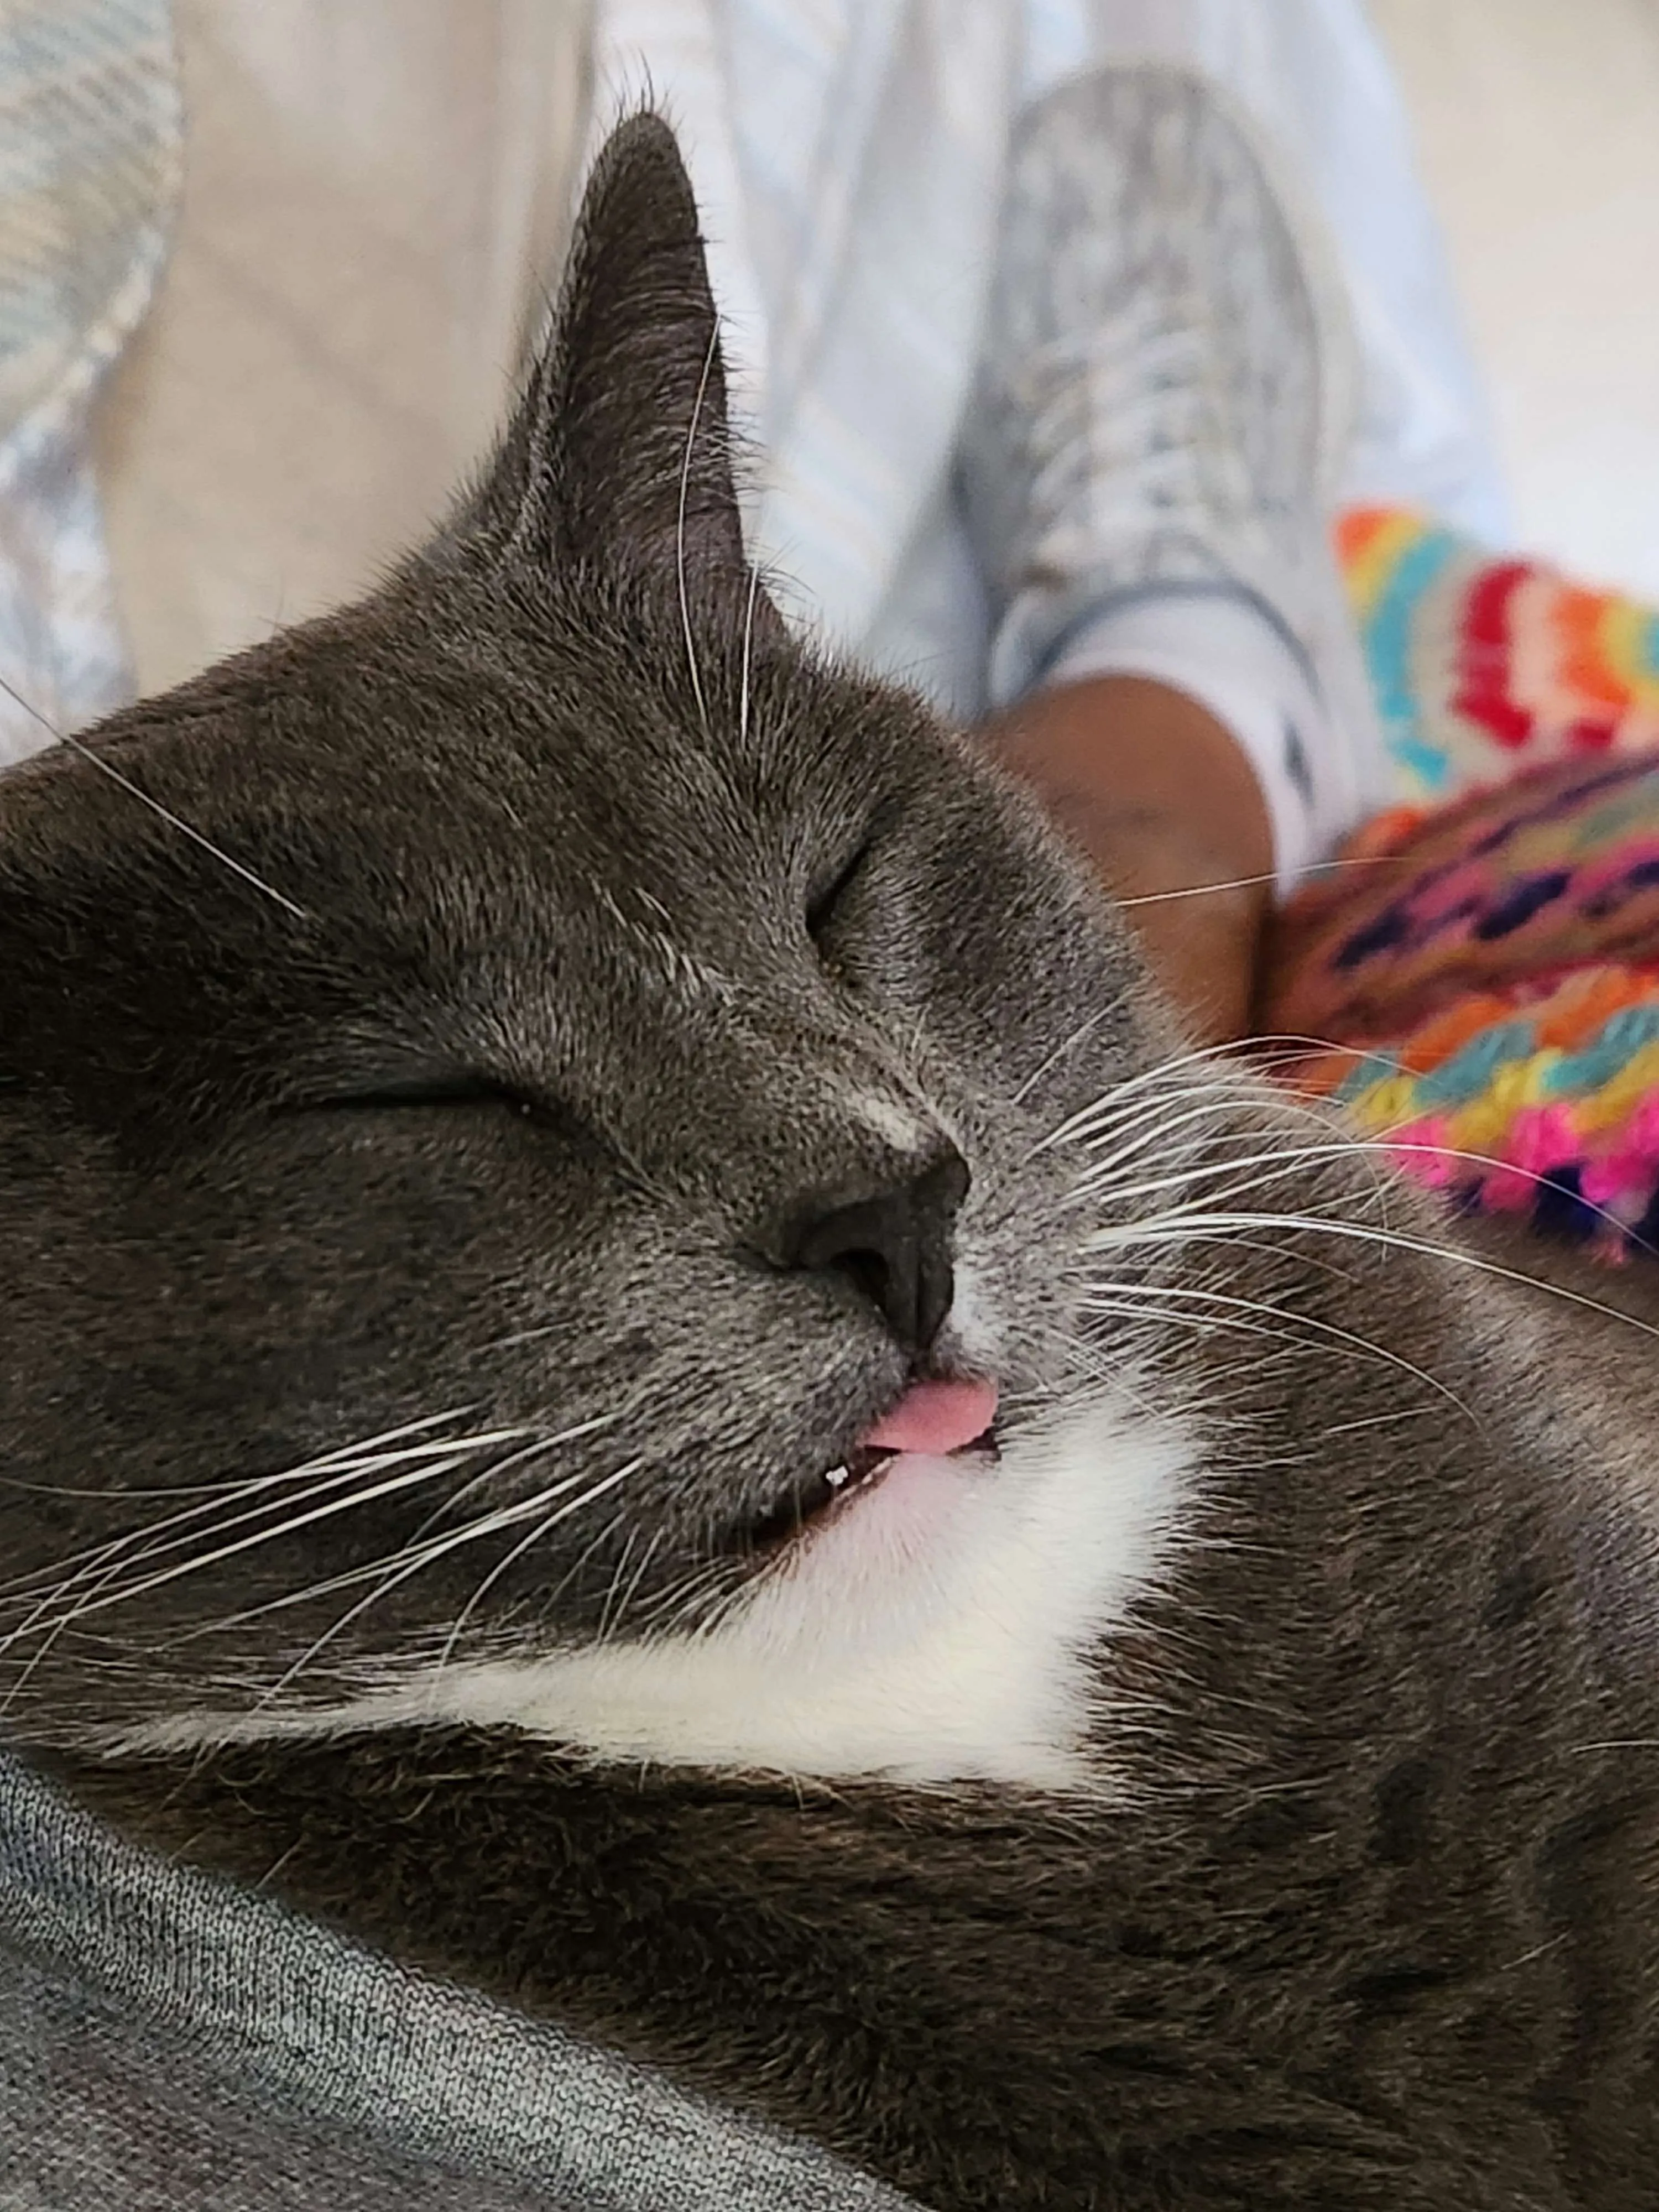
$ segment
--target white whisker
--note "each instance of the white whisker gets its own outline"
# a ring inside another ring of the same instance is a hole
[[[372,1590],[331,1626],[258,1701],[260,1707],[271,1704],[324,1648],[366,1611],[439,1557],[531,1516],[581,1478],[574,1476],[528,1500],[520,1501],[424,1547],[420,1555],[381,1577]],[[508,1558],[516,1558],[533,1540],[613,1487],[641,1463],[636,1460],[601,1480],[542,1522]],[[459,1634],[463,1622],[458,1621],[450,1632],[452,1638]]]
[[[1031,1091],[1054,1067],[1087,1039],[1109,1013],[1118,1011],[1121,1000],[1098,1008],[1046,1056],[1039,1065],[1014,1091],[1012,1102],[1015,1106],[1023,1105]]]
[[[1122,1244],[1185,1243],[1228,1233],[1238,1227],[1306,1231],[1375,1244],[1466,1267],[1552,1295],[1650,1335],[1659,1335],[1659,1328],[1591,1297],[1539,1279],[1459,1247],[1353,1222],[1310,1215],[1265,1213],[1176,1213],[1142,1224],[1129,1224],[1121,1231],[1102,1231],[1089,1239],[1091,1249]]]
[[[470,1439],[454,1438],[402,1451],[380,1452],[377,1448],[462,1417],[472,1408],[460,1408],[411,1423],[274,1474],[198,1486],[189,1491],[135,1493],[135,1504],[154,1496],[196,1495],[198,1504],[35,1570],[0,1588],[0,1592],[23,1590],[46,1578],[48,1583],[47,1600],[95,1574],[100,1564],[118,1554],[121,1569],[194,1540],[188,1536],[162,1547],[153,1540],[173,1529],[214,1516],[226,1506],[325,1473],[334,1480],[349,1480],[362,1473],[406,1462],[418,1452],[443,1453],[463,1448]],[[254,1515],[245,1514],[220,1527],[236,1525]],[[88,1492],[84,1495],[108,1498],[107,1492]],[[313,1495],[331,1485],[326,1482],[304,1495]],[[295,1502],[291,1490],[284,1502]]]
[[[623,1588],[622,1577],[626,1563],[626,1552],[612,1580],[599,1620],[599,1640],[602,1642],[618,1632],[660,1546],[666,1530],[659,1527],[643,1549],[639,1563]]]
[[[1,675],[0,689],[59,743],[100,772],[167,823],[297,920],[309,921],[307,910],[279,891],[248,866],[233,857],[201,832],[144,790],[78,738],[57,727]]]
[[[692,463],[699,423],[719,343],[718,320],[711,330],[686,438],[680,477],[676,532],[676,563],[678,599],[690,676],[702,730],[708,731],[708,717],[691,623],[685,561],[685,526]]]
[[[155,1589],[219,1564],[226,1559],[271,1542],[308,1525],[352,1510],[417,1483],[431,1480],[471,1459],[470,1450],[451,1460],[407,1472],[289,1518],[276,1528],[260,1530],[112,1591],[106,1587],[107,1577],[87,1596],[45,1628],[34,1627],[33,1632],[45,1636],[46,1643],[33,1655],[19,1681],[9,1689],[0,1710],[9,1705],[51,1644],[64,1631],[112,1606],[129,1604]],[[0,1641],[0,1655],[9,1650],[23,1632],[16,1630]]]
[[[1302,1314],[1289,1316],[1270,1304],[1200,1286],[1113,1283],[1101,1286],[1108,1294],[1140,1300],[1201,1300],[1206,1304],[1242,1312],[1265,1315],[1276,1323],[1315,1332],[1408,1374],[1446,1400],[1473,1421],[1473,1412],[1449,1386],[1413,1362],[1370,1339],[1322,1318]]]
[[[758,568],[751,563],[750,568],[741,652],[739,708],[739,742],[746,746],[750,725],[753,629],[760,579]]]
[[[1274,885],[1278,880],[1276,873],[1271,872],[1207,882],[1157,893],[1114,898],[1113,904],[1120,909],[1194,898],[1228,890]],[[1322,877],[1345,870],[1384,865],[1397,859],[1389,853],[1336,858],[1322,863],[1316,873]]]
[[[449,1534],[428,1538],[424,1531],[434,1524],[430,1515],[417,1532],[393,1553],[371,1562],[340,1571],[317,1582],[191,1628],[179,1640],[185,1642],[221,1632],[358,1585],[426,1550],[434,1555],[449,1546]],[[613,1417],[607,1414],[542,1437],[484,1470],[485,1477],[496,1480],[514,1468],[607,1425]],[[497,1516],[505,1511],[508,1524],[520,1516],[518,1506],[495,1509],[472,1528],[480,1534],[498,1524]],[[442,1511],[447,1518],[458,1498],[476,1486],[476,1479],[447,1501]],[[558,1489],[562,1492],[580,1480],[580,1474],[567,1477]],[[556,1492],[549,1491],[530,1504],[544,1503]]]
[[[423,1520],[409,1540],[411,1546],[420,1543],[438,1521],[452,1519],[458,1506],[478,1490],[497,1480],[501,1475],[542,1453],[613,1425],[620,1415],[615,1413],[595,1416],[573,1425],[549,1437],[538,1438],[523,1452],[485,1468],[447,1497]]]

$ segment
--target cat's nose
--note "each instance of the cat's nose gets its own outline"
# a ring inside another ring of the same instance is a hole
[[[786,1267],[837,1273],[848,1280],[876,1307],[902,1345],[920,1354],[931,1346],[949,1313],[953,1296],[952,1249],[955,1219],[969,1186],[969,1170],[959,1152],[947,1143],[918,1170],[860,1196],[826,1206],[810,1204],[797,1212],[782,1237],[779,1257]]]

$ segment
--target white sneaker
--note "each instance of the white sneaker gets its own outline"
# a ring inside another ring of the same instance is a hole
[[[1152,64],[1105,69],[1064,84],[1030,109],[1015,133],[982,354],[959,458],[964,509],[998,617],[988,689],[1000,706],[1052,679],[1111,666],[1165,677],[1183,635],[1193,640],[1194,693],[1219,710],[1259,680],[1265,653],[1273,698],[1239,735],[1257,762],[1274,816],[1282,876],[1304,863],[1387,792],[1384,757],[1328,532],[1350,431],[1357,358],[1340,285],[1317,232],[1276,186],[1251,131],[1208,83],[1178,69]],[[1233,642],[1242,623],[1261,642],[1241,665]],[[1126,650],[1138,630],[1157,635],[1158,650]],[[1224,681],[1205,680],[1218,655]]]

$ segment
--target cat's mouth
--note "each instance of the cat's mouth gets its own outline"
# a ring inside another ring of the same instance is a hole
[[[774,1507],[745,1525],[740,1534],[740,1547],[754,1555],[776,1552],[879,1484],[890,1468],[905,1458],[946,1459],[995,1456],[998,1447],[994,1424],[999,1396],[995,1384],[981,1378],[925,1379],[915,1382],[842,1461],[793,1485]]]

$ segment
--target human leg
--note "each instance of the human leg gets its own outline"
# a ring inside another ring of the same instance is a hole
[[[1073,826],[1115,891],[1152,902],[1133,908],[1166,981],[1207,1033],[1243,1028],[1265,893],[1238,885],[1243,876],[1290,880],[1355,818],[1375,775],[1376,738],[1326,524],[1346,434],[1345,333],[1338,293],[1286,206],[1250,133],[1200,79],[1165,67],[1124,67],[1073,81],[1035,106],[1015,145],[988,333],[961,457],[964,503],[997,615],[991,659],[992,742]],[[1236,888],[1170,902],[1210,881]]]

